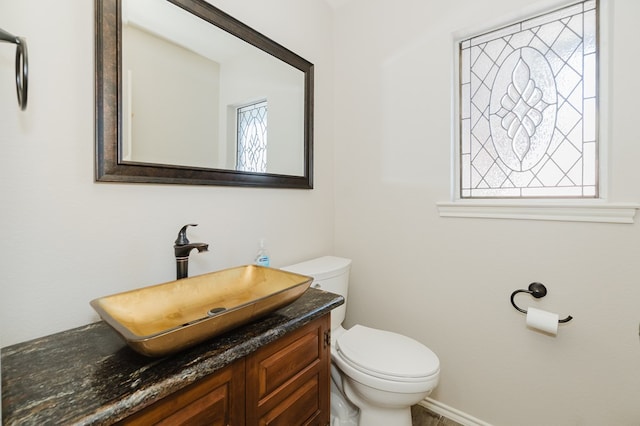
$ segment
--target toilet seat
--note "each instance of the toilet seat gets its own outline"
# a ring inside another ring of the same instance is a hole
[[[338,354],[343,361],[362,373],[388,381],[417,383],[428,381],[439,373],[439,359],[429,348],[409,337],[395,333],[371,328],[360,325],[356,325],[339,336],[336,342]]]

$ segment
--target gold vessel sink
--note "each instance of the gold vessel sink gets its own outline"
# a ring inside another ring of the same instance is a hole
[[[311,277],[271,268],[252,265],[246,265],[142,288],[95,299],[89,302],[104,321],[120,334],[131,348],[144,355],[154,357],[174,353],[261,317],[294,301],[306,291],[312,281]]]

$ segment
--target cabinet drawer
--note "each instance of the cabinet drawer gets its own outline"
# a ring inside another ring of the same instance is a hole
[[[320,415],[320,404],[319,397],[320,393],[319,376],[315,374],[301,386],[283,400],[278,402],[276,405],[263,415],[259,422],[259,426],[289,426],[299,424],[309,425],[317,423],[312,422]]]
[[[320,340],[316,330],[311,330],[293,342],[258,361],[256,367],[258,380],[259,398],[263,398],[275,390],[284,383],[290,380],[310,364],[319,359],[320,355],[320,350],[319,346]]]

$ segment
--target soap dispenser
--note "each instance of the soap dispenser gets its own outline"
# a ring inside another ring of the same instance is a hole
[[[269,267],[270,265],[270,258],[268,253],[265,247],[265,240],[261,238],[260,243],[260,247],[257,254],[255,258],[255,262],[254,262],[256,265]]]

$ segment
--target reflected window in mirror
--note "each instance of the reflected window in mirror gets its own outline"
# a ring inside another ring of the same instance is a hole
[[[267,100],[258,102],[237,108],[237,160],[236,169],[240,171],[257,172],[267,172],[267,138],[268,134],[267,129]]]

